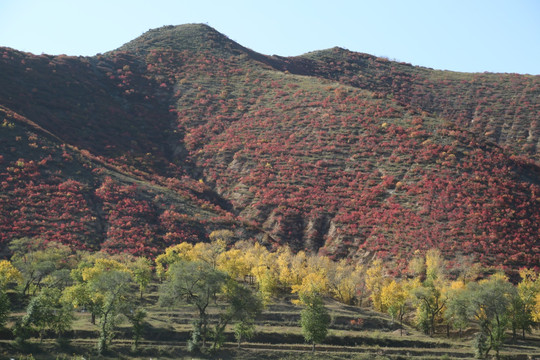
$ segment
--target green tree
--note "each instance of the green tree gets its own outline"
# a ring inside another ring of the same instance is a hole
[[[325,307],[321,296],[317,293],[305,293],[301,295],[301,302],[305,305],[301,312],[300,324],[302,329],[302,333],[306,341],[312,344],[312,352],[315,352],[315,345],[323,342],[327,335],[330,322],[330,315]]]
[[[516,290],[514,286],[508,282],[504,276],[497,274],[486,280],[475,283],[470,283],[466,286],[469,298],[469,314],[479,322],[481,330],[476,339],[475,346],[476,356],[487,358],[490,350],[495,350],[497,359],[499,358],[499,351],[503,344],[506,331],[509,325],[511,299],[516,295]]]
[[[512,330],[512,340],[515,342],[517,338],[517,331],[521,329],[523,338],[525,338],[525,332],[531,332],[534,322],[532,318],[532,313],[528,310],[524,301],[519,295],[517,291],[510,296],[509,313],[509,318],[510,326]]]
[[[138,257],[132,262],[128,266],[132,273],[134,281],[139,285],[140,299],[142,299],[144,291],[145,291],[148,285],[152,279],[152,262],[145,257]]]
[[[237,347],[240,348],[242,341],[251,339],[255,333],[255,324],[253,320],[247,319],[246,320],[242,320],[235,323],[234,328],[234,334],[237,341]]]
[[[227,302],[226,310],[219,315],[219,320],[214,329],[214,341],[213,348],[214,350],[220,347],[224,340],[224,331],[227,325],[232,321],[236,321],[235,334],[239,345],[243,338],[249,337],[253,330],[255,318],[262,312],[263,306],[262,296],[258,293],[254,293],[249,287],[239,283],[233,279],[229,279],[225,288],[224,300]]]
[[[3,288],[0,288],[0,327],[4,327],[8,318],[9,313],[11,308],[11,305],[8,296]]]
[[[63,297],[77,307],[86,307],[91,311],[93,319],[99,317],[98,330],[100,334],[97,345],[99,354],[105,352],[112,339],[120,315],[125,315],[133,308],[132,301],[132,292],[134,284],[131,271],[126,265],[110,258],[103,258],[92,256],[85,259],[80,263],[78,268],[72,271],[72,276],[77,283],[65,289]]]
[[[456,281],[454,286],[449,289],[447,294],[448,300],[444,312],[444,317],[449,325],[450,325],[455,329],[459,329],[459,337],[462,338],[462,331],[469,323],[469,301],[467,292],[465,291],[465,287],[462,281]]]
[[[145,320],[147,316],[147,311],[141,308],[134,309],[136,310],[131,310],[127,313],[127,317],[132,326],[133,330],[133,344],[132,348],[134,351],[138,349],[139,343],[142,336],[145,324]]]
[[[112,269],[96,274],[89,283],[92,293],[103,298],[101,314],[99,321],[99,330],[98,351],[100,354],[106,351],[113,337],[114,331],[116,327],[119,314],[125,314],[128,310],[132,308],[130,301],[132,282],[131,274],[127,271]]]
[[[42,240],[30,238],[14,239],[9,246],[13,254],[11,260],[14,266],[21,272],[23,279],[23,295],[28,295],[30,291],[34,294],[45,285],[49,286],[64,287],[69,280],[69,271],[74,265],[75,255],[69,246],[61,244],[57,242],[49,242],[45,244]]]
[[[203,350],[206,346],[206,342],[208,335],[208,308],[212,302],[216,302],[218,294],[226,283],[227,278],[227,274],[214,268],[212,264],[201,261],[186,261],[180,260],[170,265],[166,278],[160,289],[160,302],[164,305],[175,305],[185,302],[196,307],[198,314],[198,319],[194,324],[193,337],[190,348],[194,350],[198,349],[199,335],[201,338]]]
[[[73,308],[71,304],[62,301],[60,289],[54,288],[45,288],[31,299],[26,309],[26,313],[23,317],[21,323],[21,327],[29,329],[31,327],[35,328],[39,335],[41,341],[46,330],[51,330],[60,338],[64,332],[70,329],[73,321]]]

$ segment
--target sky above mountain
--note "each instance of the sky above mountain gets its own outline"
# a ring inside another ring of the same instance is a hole
[[[368,1],[320,0],[231,1],[155,0],[151,2],[139,0],[96,0],[83,2],[68,0],[0,0],[0,45],[34,53],[81,55],[89,56],[115,49],[152,28],[187,23],[205,23],[243,45],[261,53],[271,55],[292,56],[336,46],[423,66],[439,69],[472,72],[499,72],[540,74],[540,2],[535,0],[520,0],[508,1],[490,0],[414,1],[386,0]]]

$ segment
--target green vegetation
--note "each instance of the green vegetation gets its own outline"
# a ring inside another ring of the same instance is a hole
[[[315,352],[315,344],[319,344],[323,342],[327,335],[330,321],[330,316],[324,305],[322,298],[319,294],[315,293],[309,294],[301,294],[300,299],[304,306],[300,314],[300,323],[304,337],[306,341],[312,343],[312,351]]]

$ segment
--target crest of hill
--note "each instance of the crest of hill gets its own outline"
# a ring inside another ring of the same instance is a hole
[[[166,49],[178,51],[185,51],[185,50],[197,52],[202,51],[210,51],[216,53],[221,56],[236,55],[252,51],[231,40],[226,36],[205,24],[186,24],[175,26],[171,25],[149,30],[139,37],[125,44],[116,50],[118,52],[127,52],[142,55],[154,49]]]

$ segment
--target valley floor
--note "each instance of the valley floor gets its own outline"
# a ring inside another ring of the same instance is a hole
[[[25,360],[36,359],[123,359],[242,359],[266,360],[277,359],[473,359],[474,355],[471,346],[473,331],[465,332],[462,339],[453,331],[447,339],[445,329],[441,328],[432,339],[407,326],[401,336],[398,325],[392,323],[389,317],[367,309],[343,305],[333,301],[326,303],[332,319],[329,335],[324,343],[316,346],[316,350],[313,354],[310,345],[304,342],[298,322],[300,309],[285,299],[269,305],[258,321],[255,337],[238,347],[230,331],[227,335],[227,341],[219,351],[202,354],[193,354],[186,351],[186,342],[190,335],[194,315],[192,307],[170,310],[154,305],[148,307],[147,325],[138,349],[133,351],[129,325],[121,326],[106,355],[99,358],[96,354],[97,331],[91,323],[88,314],[78,313],[69,341],[62,345],[49,338],[41,340],[32,337],[25,346],[19,346],[12,340],[0,340],[0,358]],[[504,359],[540,359],[540,330],[535,330],[532,334],[528,334],[525,341],[521,340],[512,343],[510,333],[501,354]],[[156,304],[150,295],[144,300],[150,304]]]

